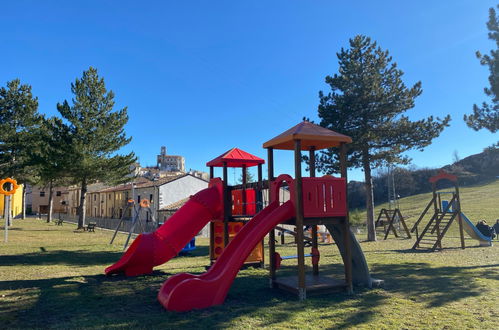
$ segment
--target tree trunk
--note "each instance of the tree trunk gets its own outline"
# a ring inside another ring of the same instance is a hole
[[[86,203],[87,183],[85,178],[82,182],[80,193],[80,204],[78,208],[78,225],[77,229],[83,229],[85,225],[86,207]]]
[[[22,189],[22,219],[25,219],[26,217],[26,184],[23,184]]]
[[[50,181],[49,188],[49,193],[48,206],[47,223],[49,223],[52,221],[53,203],[53,183],[54,182]]]
[[[366,197],[366,204],[367,226],[367,241],[377,241],[376,235],[374,215],[374,206],[373,189],[373,185],[368,151],[363,151],[363,165],[365,177]]]

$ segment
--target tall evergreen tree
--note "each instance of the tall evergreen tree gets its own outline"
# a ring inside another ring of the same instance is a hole
[[[36,139],[33,133],[41,123],[41,117],[38,113],[38,99],[32,95],[31,86],[26,84],[21,84],[20,80],[16,79],[6,83],[6,87],[0,87],[0,178],[11,177],[15,178],[18,182],[23,184],[32,183],[34,174],[31,153],[33,148],[33,144]],[[25,214],[25,189],[23,189],[23,219]]]
[[[489,31],[488,35],[489,39],[495,41],[495,49],[490,51],[490,55],[485,54],[483,55],[478,51],[476,54],[480,61],[481,65],[488,66],[490,71],[489,80],[490,87],[485,87],[484,91],[487,96],[491,98],[491,104],[483,102],[481,106],[474,104],[473,107],[473,112],[470,116],[465,115],[464,119],[469,127],[475,130],[479,130],[484,128],[494,133],[499,130],[499,18],[494,8],[489,8],[489,20],[487,23],[487,27]]]
[[[416,121],[412,121],[402,113],[414,107],[414,99],[422,93],[421,82],[417,82],[413,87],[407,88],[402,80],[403,73],[392,60],[388,52],[383,50],[368,37],[359,35],[349,41],[350,49],[342,49],[337,55],[339,62],[339,73],[326,77],[325,81],[332,89],[327,95],[319,91],[320,103],[317,110],[321,120],[320,125],[352,137],[353,143],[348,145],[348,161],[350,166],[362,168],[365,176],[368,241],[377,240],[374,225],[374,205],[371,169],[387,164],[407,164],[411,160],[402,153],[411,149],[421,150],[430,144],[433,138],[437,137],[448,124],[450,120],[450,115],[442,119],[430,117]],[[324,173],[338,172],[339,168],[337,150],[329,149],[321,152],[317,158],[317,168]]]
[[[70,169],[73,162],[72,142],[69,127],[63,123],[61,119],[53,117],[48,119],[43,118],[42,124],[37,132],[38,137],[32,157],[36,166],[37,180],[36,184],[48,188],[49,192],[47,222],[51,222],[53,210],[53,195],[54,187],[61,185],[67,185],[70,181]]]
[[[71,105],[66,101],[56,106],[63,118],[69,122],[73,157],[73,162],[70,168],[70,173],[76,183],[80,185],[80,202],[78,208],[78,228],[83,228],[85,224],[86,196],[88,185],[97,181],[115,183],[126,180],[129,173],[129,166],[135,162],[136,158],[133,152],[126,155],[116,155],[117,151],[132,140],[126,136],[124,127],[128,120],[127,107],[117,111],[113,111],[114,103],[114,93],[105,89],[104,79],[99,77],[96,69],[91,67],[86,71],[84,71],[81,79],[76,79],[75,83],[71,83],[71,90],[74,95]]]

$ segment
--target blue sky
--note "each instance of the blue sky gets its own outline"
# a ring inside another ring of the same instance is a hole
[[[459,0],[449,1],[287,1],[4,1],[0,15],[0,86],[15,78],[32,85],[34,94],[39,97],[40,112],[56,116],[56,103],[71,98],[70,84],[90,66],[96,67],[105,79],[107,87],[115,92],[117,109],[127,105],[130,119],[126,129],[134,141],[122,151],[135,151],[142,165],[153,165],[161,145],[167,146],[168,154],[183,154],[188,168],[206,170],[205,163],[232,147],[237,147],[266,159],[263,143],[301,121],[303,115],[317,120],[318,90],[328,90],[324,77],[337,71],[336,51],[348,46],[348,39],[358,34],[368,35],[391,53],[394,60],[405,73],[404,80],[408,86],[422,80],[423,94],[416,101],[416,107],[406,113],[413,119],[452,114],[451,126],[423,152],[408,152],[417,167],[439,167],[452,162],[454,150],[462,158],[481,151],[499,139],[487,131],[474,132],[462,122],[463,114],[471,112],[472,105],[486,100],[482,90],[487,85],[488,69],[479,65],[475,51],[488,52],[494,45],[487,37],[488,8],[496,5],[494,1]],[[276,151],[276,173],[293,173],[292,152]],[[363,180],[363,172],[351,169],[349,178]]]

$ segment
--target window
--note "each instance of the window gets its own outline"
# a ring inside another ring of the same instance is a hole
[[[109,200],[111,200],[111,194],[109,194],[108,197]]]
[[[139,195],[138,195],[138,202],[139,204],[141,200],[141,196]]]
[[[56,196],[61,196],[62,192],[61,191],[57,191],[56,194]]]
[[[149,198],[150,197],[149,199],[150,203],[153,203],[153,194],[150,194]]]
[[[45,197],[45,191],[40,191],[40,197]]]
[[[94,195],[94,201],[96,201],[96,197],[97,197],[95,193]]]

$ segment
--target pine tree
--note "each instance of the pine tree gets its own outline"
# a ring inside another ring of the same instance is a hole
[[[104,79],[99,77],[96,69],[91,67],[86,71],[84,71],[81,79],[76,79],[75,83],[71,83],[71,90],[74,95],[71,107],[67,101],[56,105],[62,117],[68,121],[70,133],[73,158],[72,164],[69,170],[74,182],[80,185],[81,190],[78,211],[78,228],[83,228],[85,224],[86,196],[88,185],[97,182],[117,183],[125,181],[129,172],[129,166],[137,160],[133,152],[126,155],[116,155],[117,151],[132,140],[126,136],[124,127],[128,120],[127,109],[126,107],[118,111],[113,111],[114,103],[114,93],[105,89]]]
[[[363,168],[365,177],[368,241],[377,240],[374,225],[374,205],[371,169],[388,164],[406,164],[410,162],[409,158],[403,154],[406,150],[415,149],[421,150],[430,144],[433,138],[437,137],[448,124],[450,120],[450,115],[442,119],[430,117],[416,121],[412,121],[402,113],[414,107],[414,99],[422,93],[421,82],[417,82],[413,87],[407,88],[402,80],[403,73],[392,60],[388,52],[383,50],[368,37],[359,35],[350,40],[350,49],[342,49],[337,55],[339,62],[339,73],[326,77],[325,82],[331,86],[331,92],[327,94],[319,92],[320,101],[318,112],[322,126],[352,137],[353,143],[348,145],[348,162],[350,166]],[[338,156],[336,149],[329,149],[321,152],[317,158],[318,169],[324,173],[333,173],[339,171]]]
[[[490,87],[484,88],[484,91],[487,96],[491,98],[491,104],[484,102],[482,103],[481,107],[475,104],[473,106],[473,112],[470,116],[465,115],[464,119],[469,127],[475,130],[486,129],[493,133],[497,132],[499,129],[499,18],[494,8],[489,8],[489,20],[487,23],[487,27],[489,31],[488,35],[489,39],[495,41],[496,45],[496,48],[490,51],[490,55],[483,55],[478,51],[476,54],[480,61],[481,65],[488,66],[490,71],[489,80]]]
[[[73,161],[73,156],[70,130],[68,126],[64,124],[62,120],[55,117],[47,119],[43,118],[42,124],[37,132],[38,137],[35,150],[33,152],[32,157],[36,166],[37,180],[36,184],[48,188],[49,192],[47,222],[51,222],[53,210],[53,191],[55,186],[64,185],[70,183],[69,170]]]
[[[38,113],[38,99],[32,95],[31,86],[26,84],[21,84],[20,80],[16,79],[6,83],[6,87],[0,87],[0,178],[13,177],[20,183],[25,184],[32,183],[34,175],[31,154],[36,138],[33,133],[41,123],[41,117]],[[24,219],[25,211],[25,189],[23,189],[23,208],[22,213]]]
[[[254,182],[256,181],[253,174],[250,172],[249,168],[245,168],[246,177],[246,181],[247,183]],[[242,173],[241,173],[237,181],[240,184],[244,183],[243,182],[243,177]]]

